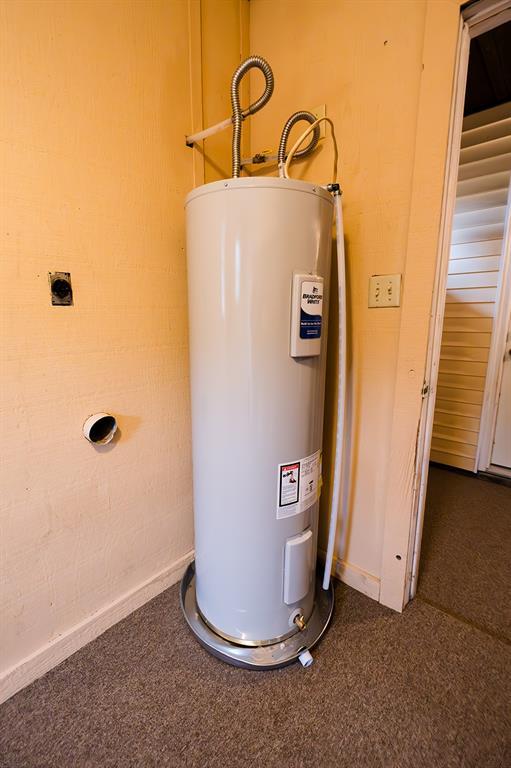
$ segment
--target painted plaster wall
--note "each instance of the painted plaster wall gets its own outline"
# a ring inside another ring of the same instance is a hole
[[[184,0],[91,0],[87,2],[37,1],[2,3],[1,82],[2,199],[1,203],[2,365],[2,471],[0,559],[0,677],[63,636],[72,628],[157,576],[160,585],[175,579],[193,544],[183,199],[193,185],[191,153],[182,140],[191,126],[188,45],[188,6]],[[121,430],[118,441],[97,450],[80,435],[83,421],[90,413],[103,410],[115,414]],[[54,270],[71,271],[75,300],[74,307],[51,307],[47,273]]]
[[[203,126],[208,127],[224,120],[231,115],[230,83],[233,73],[238,66],[249,54],[249,0],[200,0],[202,79],[202,110]],[[204,163],[204,183],[231,177],[232,131],[226,130],[203,141]],[[250,143],[250,121],[245,121],[242,139],[242,152],[248,154]],[[248,105],[249,77],[244,77],[240,90],[242,105]]]
[[[382,1],[297,0],[254,0],[250,4],[251,49],[270,60],[275,76],[275,91],[270,106],[254,117],[251,128],[252,152],[276,147],[284,120],[294,111],[324,104],[335,124],[340,153],[339,179],[344,189],[345,235],[348,269],[350,353],[348,363],[351,380],[349,415],[351,438],[350,496],[347,519],[340,526],[337,548],[341,571],[351,583],[376,598],[379,594],[386,510],[391,470],[398,478],[404,497],[412,481],[408,457],[413,455],[418,422],[436,252],[435,248],[439,221],[458,13],[457,3],[446,0],[441,3],[408,0]],[[417,346],[410,358],[410,378],[397,389],[399,363],[402,308],[368,309],[368,280],[372,274],[403,273],[403,294],[418,290],[417,311],[413,322],[417,324]],[[416,160],[425,147],[418,144],[419,105],[424,85],[425,31],[437,38],[438,61],[428,60],[427,84],[443,80],[438,96],[439,111],[431,113],[431,148],[430,175],[421,190],[427,223],[420,221],[422,232],[410,233],[410,221]],[[323,496],[323,516],[326,520],[333,434],[336,371],[335,360],[335,312],[330,327],[325,446],[325,492]],[[313,158],[294,165],[292,176],[324,183],[332,179],[332,145],[328,139]],[[412,257],[422,262],[423,291],[406,280],[411,271],[410,244],[412,236],[425,244],[421,253]],[[396,396],[407,388],[408,426],[395,435]],[[411,436],[400,465],[390,467],[391,451],[405,432]],[[406,551],[398,567],[405,567]]]

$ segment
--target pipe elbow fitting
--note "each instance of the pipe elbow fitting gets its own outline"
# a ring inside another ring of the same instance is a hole
[[[307,625],[307,624],[303,615],[304,614],[299,614],[294,617],[294,623],[298,628],[300,631],[304,631],[306,629]]]

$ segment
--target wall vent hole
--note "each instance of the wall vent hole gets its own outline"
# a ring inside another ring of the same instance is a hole
[[[67,297],[71,292],[71,288],[70,284],[67,280],[61,279],[56,279],[52,284],[52,292],[58,297],[62,299]]]
[[[101,444],[107,441],[107,440],[116,428],[116,421],[114,417],[110,416],[104,416],[96,421],[90,429],[89,436],[90,441],[97,444]]]
[[[49,278],[51,293],[51,301],[53,306],[69,306],[73,305],[73,294],[71,282],[71,276],[69,272],[49,272]]]

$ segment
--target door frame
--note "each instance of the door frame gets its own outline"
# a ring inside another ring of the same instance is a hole
[[[409,565],[406,576],[405,593],[405,603],[412,599],[416,593],[418,577],[433,424],[439,364],[452,226],[456,197],[456,190],[467,74],[471,39],[500,25],[511,19],[511,0],[480,0],[461,12],[455,70],[445,177],[434,286],[432,301],[423,393],[423,402],[419,424],[415,458],[415,478],[411,512],[412,525],[407,561]],[[509,252],[509,227],[507,227],[507,251]],[[507,269],[510,269],[508,253]],[[511,275],[508,271],[508,282]]]

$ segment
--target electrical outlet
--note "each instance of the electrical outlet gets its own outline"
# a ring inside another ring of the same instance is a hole
[[[375,275],[370,277],[369,284],[369,300],[368,305],[370,308],[391,307],[396,307],[400,305],[401,274],[392,274],[390,275]]]
[[[316,119],[326,116],[326,105],[324,104],[312,108],[308,108],[307,111],[308,111],[315,115]],[[325,138],[326,134],[326,122],[322,121],[319,125],[320,131],[320,139]]]

